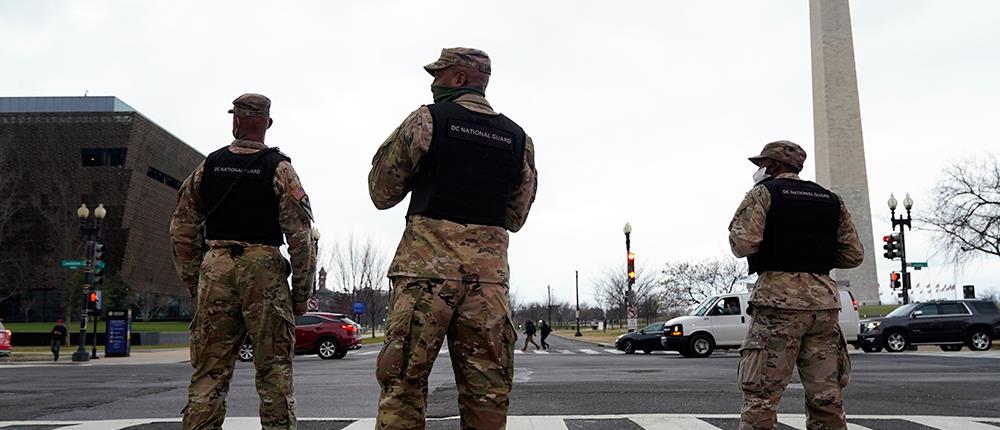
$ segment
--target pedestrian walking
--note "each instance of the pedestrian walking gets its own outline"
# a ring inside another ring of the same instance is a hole
[[[836,194],[817,184],[798,178],[807,154],[796,144],[784,140],[766,144],[760,154],[749,159],[760,168],[754,175],[754,185],[739,206],[729,227],[731,248],[736,257],[747,257],[750,273],[759,274],[749,299],[753,309],[748,335],[740,348],[741,358],[737,375],[744,398],[740,426],[741,430],[776,429],[778,404],[796,366],[804,389],[807,418],[806,427],[812,429],[847,429],[843,402],[843,390],[849,380],[850,362],[844,338],[839,326],[840,299],[836,284],[830,276],[831,269],[856,267],[863,261],[863,250],[848,209]]]
[[[527,320],[525,323],[525,327],[524,331],[525,337],[525,343],[522,351],[528,351],[528,345],[530,344],[535,346],[536,350],[541,349],[539,345],[534,341],[534,337],[536,333],[536,327],[533,321]]]
[[[293,315],[304,315],[313,287],[315,256],[311,225],[312,215],[309,200],[287,155],[264,144],[265,133],[274,122],[269,116],[270,99],[260,94],[244,94],[233,101],[232,115],[234,142],[209,155],[182,184],[170,228],[175,266],[182,280],[198,304],[191,326],[191,363],[194,368],[183,413],[182,428],[188,430],[221,429],[226,415],[226,399],[238,350],[248,335],[253,346],[260,419],[263,429],[295,429],[296,425],[292,378],[292,362],[295,337]],[[290,262],[281,255],[279,248],[287,239]],[[290,274],[292,278],[291,292],[287,280]]]
[[[425,428],[427,379],[446,335],[457,385],[461,428],[487,430],[504,428],[512,383],[516,333],[511,322],[509,304],[508,231],[517,232],[525,222],[537,190],[532,141],[516,123],[493,109],[484,96],[492,66],[486,52],[467,48],[443,49],[439,59],[423,68],[433,77],[431,89],[435,103],[414,110],[376,151],[369,176],[369,193],[377,209],[392,208],[410,194],[405,229],[388,273],[392,283],[392,295],[384,346],[378,359],[376,374],[381,390],[376,429],[418,429]]]
[[[546,320],[542,320],[539,328],[540,336],[541,348],[545,350],[549,349],[549,345],[546,341],[546,339],[552,331],[551,327]]]
[[[61,346],[65,343],[68,333],[67,329],[64,325],[64,319],[57,319],[55,325],[51,331],[50,349],[53,355],[53,361],[57,362],[59,358]]]

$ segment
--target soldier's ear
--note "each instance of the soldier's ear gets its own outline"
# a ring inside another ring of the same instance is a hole
[[[468,74],[464,71],[458,71],[453,78],[453,83],[455,88],[459,88],[463,87],[467,84],[468,80]]]

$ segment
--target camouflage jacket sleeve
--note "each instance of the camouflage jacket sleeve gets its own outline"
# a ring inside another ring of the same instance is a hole
[[[737,257],[742,258],[756,253],[760,244],[763,240],[766,217],[771,203],[770,194],[764,186],[758,184],[748,192],[738,208],[729,226],[729,240],[732,252]]]
[[[299,303],[307,301],[312,293],[316,267],[316,251],[312,237],[312,212],[309,200],[294,169],[290,163],[283,161],[278,166],[275,172],[274,181],[275,192],[279,199],[279,221],[281,229],[286,238],[292,271],[292,296],[293,302]]]
[[[200,268],[204,254],[203,226],[204,216],[199,193],[200,182],[202,178],[204,164],[202,162],[184,182],[179,191],[178,205],[172,217],[170,225],[170,232],[172,247],[172,253],[175,267],[183,283],[193,295],[197,288]]]
[[[512,195],[507,205],[506,218],[506,229],[513,232],[519,231],[525,223],[532,204],[535,199],[537,191],[537,172],[534,161],[534,150],[533,141],[529,136],[525,136],[525,140],[524,157],[521,174],[521,183]]]
[[[864,249],[852,220],[852,217],[842,199],[840,202],[841,218],[837,233],[837,243],[836,252],[834,258],[834,268],[851,268],[859,266],[862,263],[864,255]]]
[[[429,109],[423,106],[410,114],[379,147],[372,161],[372,167],[369,174],[369,194],[377,209],[388,209],[402,201],[410,190],[409,181],[419,164],[420,159],[427,151],[430,145],[433,133],[433,122]]]

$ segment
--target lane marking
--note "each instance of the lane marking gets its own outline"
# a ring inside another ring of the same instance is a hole
[[[626,354],[622,351],[621,351],[614,349],[604,349],[607,353],[614,354]]]
[[[595,351],[591,349],[581,349],[580,351],[584,353],[584,354],[593,355],[600,354],[600,352]]]

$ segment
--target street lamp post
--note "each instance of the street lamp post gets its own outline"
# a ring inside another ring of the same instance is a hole
[[[626,316],[627,322],[629,318],[628,313],[631,307],[632,291],[632,286],[634,282],[634,278],[630,276],[631,272],[627,269],[627,280],[628,284],[625,298]],[[625,242],[627,254],[627,261],[631,262],[632,260],[630,246],[630,235],[632,231],[632,227],[630,223],[627,222],[623,228],[623,232],[625,236]],[[630,325],[627,329],[628,332],[632,332],[633,330]]]
[[[579,296],[579,272],[575,270],[576,301],[576,332],[574,336],[577,337],[583,336],[580,330],[580,319]]]
[[[101,203],[94,211],[94,220],[89,219],[90,211],[84,203],[75,211],[80,221],[80,230],[84,243],[85,262],[84,269],[84,281],[81,304],[80,337],[78,341],[78,349],[72,354],[72,362],[85,362],[90,360],[91,354],[87,352],[85,347],[88,318],[88,310],[89,294],[92,287],[95,267],[96,263],[93,258],[96,244],[99,237],[102,222],[107,212]]]
[[[901,213],[898,218],[895,213],[898,202],[892,193],[887,201],[891,214],[891,218],[893,230],[898,226],[899,228],[899,240],[901,252],[900,254],[902,278],[902,282],[903,304],[909,304],[910,274],[907,270],[905,238],[905,227],[912,229],[911,223],[912,223],[911,211],[913,204],[913,200],[907,192],[903,202],[906,213],[905,218]]]

